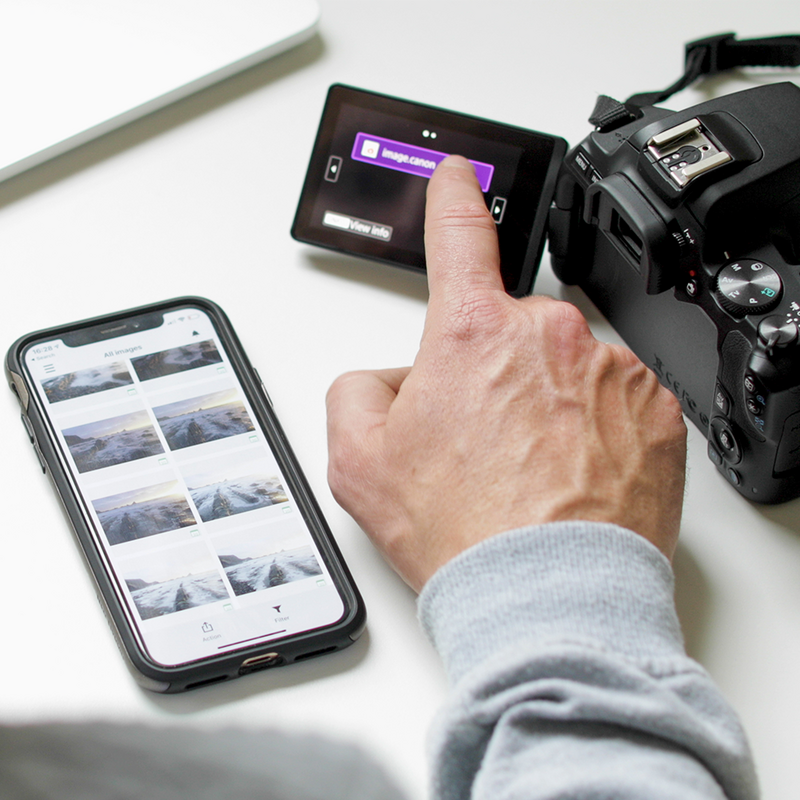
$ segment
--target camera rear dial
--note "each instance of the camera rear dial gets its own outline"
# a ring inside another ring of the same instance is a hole
[[[728,421],[723,417],[717,416],[712,419],[711,424],[711,429],[713,440],[727,461],[734,464],[738,463],[741,459],[741,450],[736,437]]]

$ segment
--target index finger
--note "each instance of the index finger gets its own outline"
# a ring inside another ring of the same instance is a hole
[[[459,156],[448,156],[437,167],[428,184],[425,221],[425,245],[430,297],[429,307],[432,313],[439,313],[440,304],[461,306],[475,290],[504,291],[500,270],[500,261],[496,226],[487,208],[473,168],[468,160]]]

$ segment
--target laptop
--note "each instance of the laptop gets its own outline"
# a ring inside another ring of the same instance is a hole
[[[310,38],[316,31],[320,11],[316,0],[68,0],[14,0],[2,4],[0,15],[4,37],[0,53],[0,182],[121,126],[283,52]]]

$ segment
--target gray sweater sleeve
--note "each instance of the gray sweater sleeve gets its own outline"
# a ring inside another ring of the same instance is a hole
[[[431,737],[434,754],[434,797],[438,800],[537,800],[541,798],[607,799],[724,798],[747,800],[759,796],[751,753],[735,714],[703,669],[686,656],[673,601],[673,576],[667,559],[647,541],[630,531],[606,524],[556,523],[507,532],[471,548],[443,567],[428,583],[420,598],[420,617],[441,656],[453,686],[450,698]]]

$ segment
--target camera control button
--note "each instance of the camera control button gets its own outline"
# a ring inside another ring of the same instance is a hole
[[[787,346],[797,341],[798,337],[798,328],[796,322],[773,315],[764,319],[759,323],[758,330],[759,337],[764,344],[769,348]]]
[[[502,197],[496,196],[493,200],[490,209],[493,220],[499,225],[502,222],[506,207],[507,199]]]
[[[718,382],[715,387],[714,398],[714,405],[718,412],[724,415],[728,415],[730,408],[730,401],[727,394]]]
[[[579,171],[586,176],[590,176],[595,173],[593,166],[586,153],[582,150],[578,150],[575,155],[574,162]]]
[[[755,393],[758,389],[758,384],[756,378],[751,374],[749,373],[745,375],[744,382],[744,387],[747,392],[751,393]]]
[[[724,309],[735,316],[765,313],[779,302],[782,290],[782,280],[773,268],[763,262],[750,259],[740,259],[724,266],[717,275],[717,291],[720,303]]]
[[[30,420],[27,415],[23,414],[22,413],[21,418],[29,438],[29,439],[32,444],[36,442],[33,426]]]
[[[741,483],[741,477],[739,473],[733,468],[729,468],[727,471],[728,478],[735,486],[739,486]]]
[[[41,467],[44,474],[47,474],[47,465],[44,457],[37,443],[33,443],[33,448],[39,461]]]
[[[749,412],[753,415],[757,416],[763,413],[764,408],[754,397],[749,397],[746,401],[746,405]]]
[[[708,455],[710,460],[717,466],[721,466],[723,463],[723,457],[719,451],[710,440],[708,443]]]
[[[724,458],[731,463],[736,464],[741,460],[741,450],[736,438],[730,425],[726,419],[718,416],[713,418],[711,422],[711,431],[714,443],[719,449]]]
[[[338,180],[342,165],[342,158],[334,155],[329,158],[324,178],[327,182],[337,182]]]

